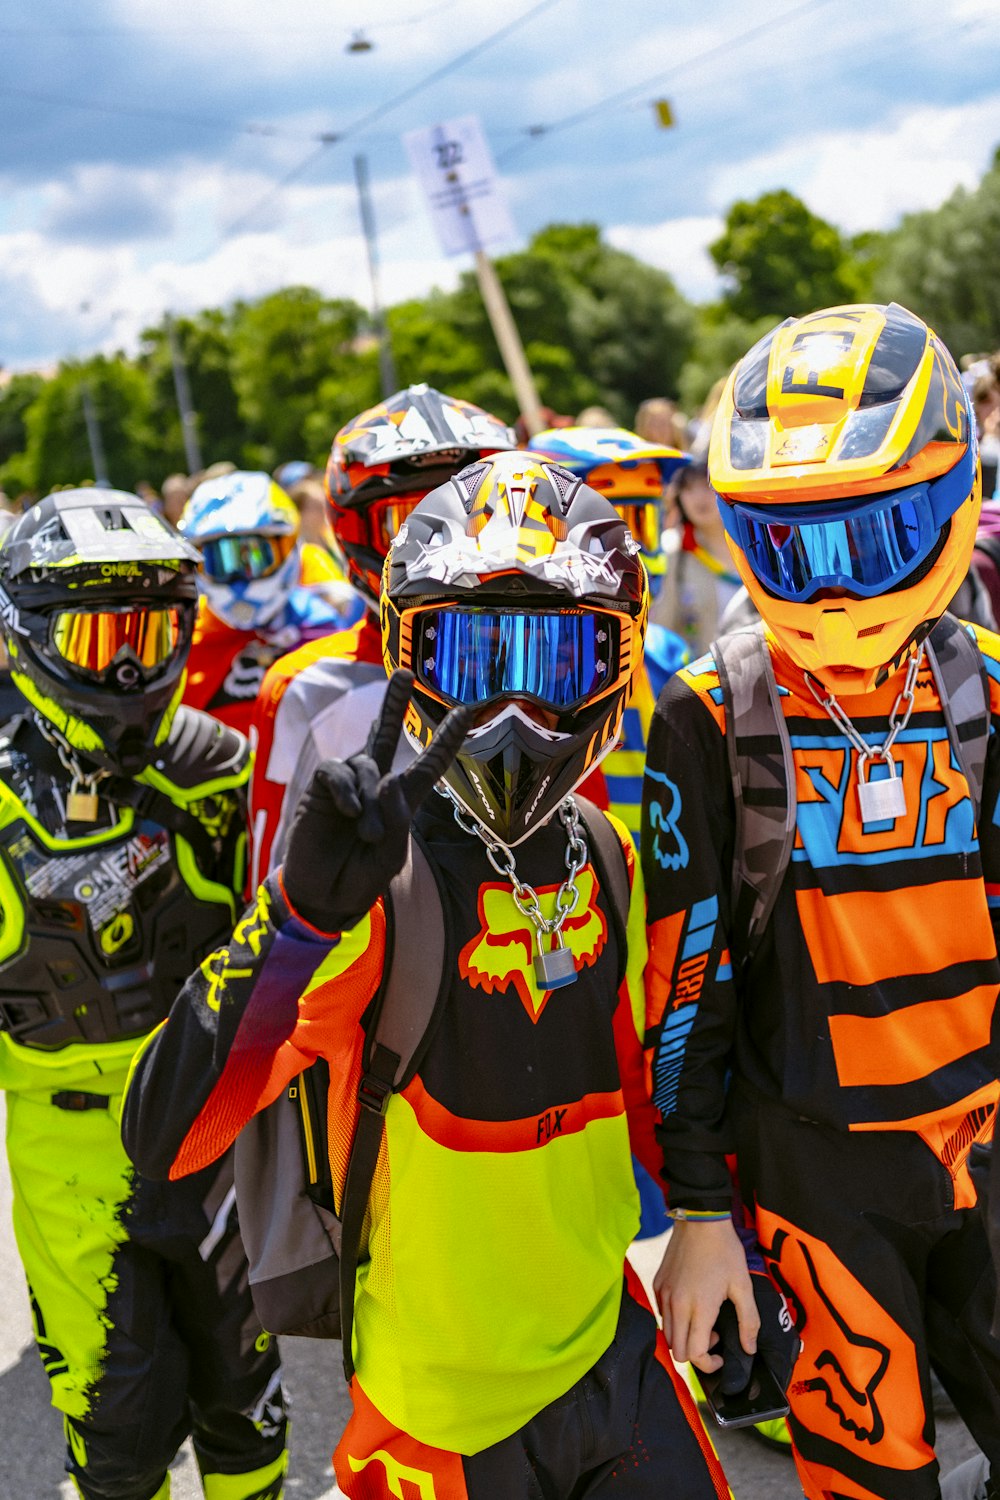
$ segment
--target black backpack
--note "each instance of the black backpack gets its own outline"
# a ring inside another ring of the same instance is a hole
[[[744,936],[741,952],[732,956],[744,967],[753,956],[771,915],[791,854],[796,828],[795,779],[791,745],[762,624],[758,622],[718,638],[711,648],[719,674],[726,713],[726,741],[736,812],[732,894],[733,931]],[[968,783],[978,823],[990,722],[989,684],[979,648],[961,623],[946,612],[934,627],[926,643],[927,658],[937,685],[951,743]]]
[[[349,1157],[340,1216],[336,1213],[327,1139],[328,1067],[322,1059],[300,1074],[282,1095],[252,1118],[237,1137],[235,1151],[236,1196],[255,1309],[263,1327],[274,1334],[342,1339],[345,1377],[353,1375],[351,1339],[356,1275],[370,1191],[382,1141],[385,1112],[392,1093],[404,1087],[417,1071],[448,988],[446,932],[439,876],[418,834],[412,833],[406,865],[390,884],[387,900],[387,951],[382,982],[372,1004],[363,1047],[358,1119]],[[589,835],[589,853],[608,901],[618,943],[620,978],[624,975],[630,884],[621,843],[607,817],[583,797],[576,801]]]

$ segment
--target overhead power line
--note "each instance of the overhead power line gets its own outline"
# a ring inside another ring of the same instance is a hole
[[[0,87],[0,98],[9,95],[58,106],[76,108],[117,116],[153,119],[258,136],[303,139],[325,142],[335,138],[326,132],[306,133],[268,124],[243,123],[215,117],[196,116],[150,107],[113,104],[103,101],[78,99],[63,93],[50,93],[10,86],[5,81]]]
[[[504,165],[523,153],[538,139],[570,128],[606,110],[632,101],[651,87],[660,85],[719,55],[729,55],[737,47],[787,22],[808,11],[830,3],[832,0],[806,0],[804,3],[752,27],[645,79],[553,122],[533,125],[523,128],[527,139],[510,148],[498,158],[498,165]]]
[[[508,36],[543,12],[558,4],[562,0],[539,0],[534,6],[484,39],[456,56],[399,94],[357,118],[343,129],[326,137],[317,151],[312,152],[269,189],[263,196],[222,231],[220,243],[229,238],[237,229],[241,229],[292,180],[304,174],[329,146],[345,140],[370,126],[398,107]]]

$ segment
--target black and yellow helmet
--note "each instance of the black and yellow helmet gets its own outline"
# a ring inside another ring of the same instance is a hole
[[[469,466],[423,499],[406,519],[386,559],[381,600],[384,661],[388,672],[402,666],[414,672],[415,686],[405,727],[413,740],[425,744],[452,705],[479,704],[482,710],[445,778],[461,805],[502,843],[512,847],[533,832],[614,745],[642,658],[649,590],[637,542],[611,503],[568,471],[531,453],[499,453]]]
[[[181,694],[196,608],[198,552],[134,494],[88,487],[51,494],[24,513],[9,530],[0,551],[0,622],[14,682],[32,707],[76,753],[107,769],[136,771],[153,757],[156,744],[164,738]]]

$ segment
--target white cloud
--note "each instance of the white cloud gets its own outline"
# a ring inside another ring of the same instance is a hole
[[[892,228],[905,212],[937,207],[957,186],[975,187],[1000,139],[1000,92],[976,102],[945,107],[928,106],[902,115],[891,123],[863,130],[847,130],[805,137],[776,150],[717,168],[711,175],[710,196],[722,210],[736,198],[753,198],[770,189],[787,187],[807,202],[810,208],[848,232]]]
[[[669,273],[683,294],[694,301],[708,301],[720,295],[718,273],[706,247],[722,233],[723,221],[719,216],[691,216],[664,221],[654,225],[614,225],[607,230],[606,237],[611,244]]]

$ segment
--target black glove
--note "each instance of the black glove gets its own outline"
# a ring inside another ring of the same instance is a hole
[[[405,863],[412,815],[451,764],[474,718],[475,707],[452,708],[422,753],[400,773],[390,773],[414,679],[410,672],[396,671],[390,679],[381,710],[365,750],[344,761],[331,758],[320,765],[299,802],[291,825],[282,873],[285,892],[296,913],[324,933],[348,930],[363,918]]]
[[[760,1321],[757,1345],[758,1352],[783,1389],[787,1388],[799,1349],[799,1341],[785,1300],[765,1271],[751,1271],[751,1281]],[[744,1389],[750,1380],[753,1356],[744,1351],[740,1342],[735,1306],[728,1299],[722,1304],[715,1327],[720,1340],[714,1351],[722,1356],[724,1362],[720,1374],[720,1388],[724,1394],[735,1395]]]

